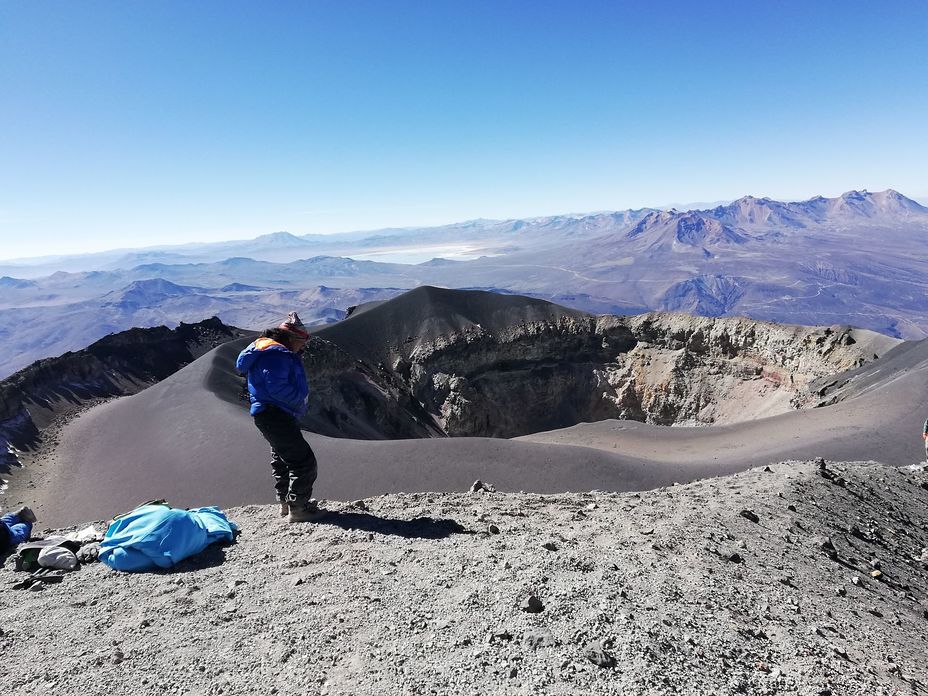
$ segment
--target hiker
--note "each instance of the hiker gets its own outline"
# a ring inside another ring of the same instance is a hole
[[[926,463],[928,465],[928,420],[926,420],[923,430],[923,438],[925,443]]]
[[[312,488],[317,476],[317,462],[312,449],[303,436],[298,420],[305,412],[307,407],[308,387],[300,353],[309,339],[309,334],[296,312],[291,312],[286,320],[276,327],[265,330],[261,336],[240,353],[236,362],[236,369],[247,377],[251,405],[250,412],[258,429],[271,447],[271,465],[275,481],[276,496],[281,517],[288,516],[289,522],[306,522],[317,518],[320,512],[317,503],[312,497]]]
[[[36,521],[36,516],[29,507],[24,506],[14,513],[9,513],[0,517],[0,554],[26,541],[30,538],[33,525]]]

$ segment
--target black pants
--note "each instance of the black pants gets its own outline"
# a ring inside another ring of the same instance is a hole
[[[271,448],[271,464],[273,471],[277,500],[293,503],[301,503],[311,499],[313,485],[317,477],[317,464],[315,456],[310,446],[304,438],[297,419],[286,412],[273,406],[269,406],[254,416],[255,424]]]

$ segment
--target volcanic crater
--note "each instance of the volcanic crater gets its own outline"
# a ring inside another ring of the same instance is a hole
[[[740,318],[710,318],[660,312],[633,316],[595,316],[530,298],[422,287],[391,300],[359,307],[345,321],[318,330],[304,357],[312,388],[310,409],[303,422],[307,429],[330,436],[372,439],[455,436],[512,437],[608,419],[626,419],[660,425],[732,424],[820,404],[821,388],[830,376],[867,364],[898,343],[895,339],[847,326],[817,327],[790,326]],[[228,346],[228,355],[248,343],[242,338]]]

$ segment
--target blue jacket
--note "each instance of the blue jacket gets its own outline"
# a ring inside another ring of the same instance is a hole
[[[259,338],[242,351],[237,358],[236,368],[240,374],[247,374],[251,405],[250,414],[254,415],[264,410],[269,405],[273,405],[298,418],[307,410],[308,385],[301,358],[283,345],[269,338]]]

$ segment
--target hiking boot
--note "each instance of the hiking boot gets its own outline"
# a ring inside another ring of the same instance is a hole
[[[279,517],[287,517],[290,511],[289,503],[285,500],[278,502],[279,506]]]
[[[289,523],[310,522],[320,519],[325,516],[325,511],[319,507],[316,499],[311,499],[303,503],[295,502],[290,504],[289,509],[289,515],[288,519]]]
[[[21,521],[26,523],[35,524],[37,519],[33,511],[28,506],[24,506],[15,513]]]

